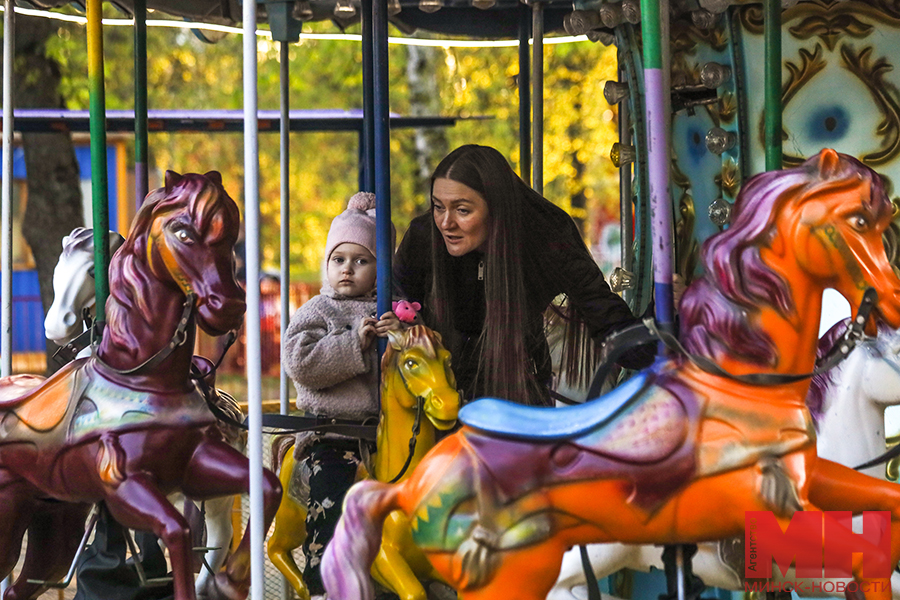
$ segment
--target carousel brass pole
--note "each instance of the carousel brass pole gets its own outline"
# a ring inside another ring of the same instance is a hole
[[[108,231],[109,225],[107,152],[107,142],[102,25],[102,0],[86,0],[87,18],[88,69],[90,117],[91,177],[93,216],[92,223],[95,253],[94,265],[96,298],[96,312],[95,323],[99,324],[95,331],[102,332],[102,327],[105,322],[105,304],[109,294],[109,278],[108,269],[110,256]]]

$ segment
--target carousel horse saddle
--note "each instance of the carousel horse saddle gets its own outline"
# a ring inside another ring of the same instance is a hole
[[[459,420],[468,427],[493,435],[517,440],[548,441],[579,437],[603,426],[613,419],[648,383],[648,373],[641,372],[600,398],[580,405],[560,408],[546,407],[530,407],[503,400],[485,398],[464,406],[459,413]]]
[[[67,365],[49,379],[34,375],[16,375],[0,379],[0,412],[13,412],[19,420],[31,429],[39,431],[50,431],[64,419],[75,382],[74,376],[78,366],[85,361],[75,361]]]

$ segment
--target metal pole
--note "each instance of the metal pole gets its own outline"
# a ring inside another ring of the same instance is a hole
[[[765,143],[766,171],[780,170],[782,166],[782,100],[781,96],[782,78],[781,23],[781,0],[764,0],[765,80],[764,84],[765,88]]]
[[[362,50],[363,102],[363,112],[364,116],[361,139],[362,168],[363,174],[361,190],[375,193],[375,123],[373,118],[375,107],[374,72],[374,43],[373,0],[361,0]]]
[[[262,450],[261,352],[259,266],[259,225],[260,219],[259,196],[258,124],[256,10],[256,1],[244,1],[243,6],[243,79],[244,144],[244,203],[247,301],[246,334],[246,366],[249,427],[248,446],[250,467],[249,472],[251,577],[250,600],[265,600],[264,544],[262,478],[263,469]]]
[[[280,287],[281,305],[280,322],[281,340],[285,340],[286,332],[290,318],[290,268],[290,183],[289,179],[290,169],[290,130],[289,111],[290,107],[289,88],[289,42],[281,41],[280,46],[280,102],[281,106],[280,121],[280,203]],[[289,387],[290,381],[283,366],[280,371],[280,413],[286,415],[289,411]]]
[[[147,40],[146,17],[146,0],[134,0],[134,62],[135,80],[134,84],[135,126],[135,200],[137,208],[141,206],[149,190],[148,173],[148,104],[147,81]]]
[[[661,12],[668,19],[667,1],[641,0],[642,28],[647,131],[650,210],[651,214],[651,233],[653,240],[653,267],[655,302],[655,315],[660,327],[673,332],[673,305],[672,286],[673,260],[673,220],[669,189],[669,138],[666,99],[669,91],[665,84],[662,43],[664,39],[660,19]],[[664,354],[664,346],[660,343],[660,355]]]
[[[104,71],[102,25],[102,0],[86,0],[90,121],[91,175],[93,214],[92,224],[95,252],[94,261],[96,300],[96,315],[95,320],[101,332],[105,317],[105,305],[109,292],[109,243],[108,186]]]
[[[390,242],[391,238],[390,156],[389,89],[388,67],[389,63],[387,0],[373,0],[373,27],[374,137],[374,176],[376,200],[376,208],[377,312],[379,316],[391,310],[392,287],[391,272],[392,251]],[[385,346],[383,338],[379,338],[379,352],[383,352]]]
[[[632,190],[632,164],[629,163],[619,169],[620,215],[621,237],[621,266],[625,271],[633,272],[633,231],[634,233]],[[631,145],[631,139],[630,114],[628,101],[624,99],[618,103],[618,124],[619,142],[623,145]],[[624,68],[619,68],[619,82],[627,83],[627,76]]]
[[[2,247],[0,251],[2,266],[2,280],[0,284],[2,299],[2,311],[0,311],[0,366],[0,376],[6,377],[12,374],[12,342],[11,338],[12,320],[12,218],[13,166],[13,147],[14,125],[13,121],[14,85],[14,45],[15,17],[13,0],[4,0],[3,79],[3,128],[2,203],[0,218],[2,225]]]
[[[531,177],[531,138],[530,115],[531,108],[530,95],[530,52],[529,43],[531,32],[531,15],[527,6],[521,5],[520,10],[518,57],[519,66],[518,87],[519,111],[520,177],[527,182]]]
[[[533,114],[533,142],[532,146],[533,158],[533,189],[542,195],[543,191],[543,58],[543,34],[544,30],[543,15],[543,8],[541,2],[534,2],[532,9],[533,22],[532,26],[533,38],[533,73],[532,84],[533,92],[532,96]]]

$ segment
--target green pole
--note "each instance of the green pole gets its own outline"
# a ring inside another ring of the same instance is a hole
[[[109,227],[108,202],[108,186],[105,109],[105,96],[103,62],[102,17],[102,0],[87,0],[87,23],[88,69],[90,104],[91,167],[93,218],[93,229],[95,256],[96,321],[101,324],[105,322],[105,305],[109,292],[109,277],[108,273],[109,255],[108,233]]]
[[[781,101],[782,75],[781,20],[781,0],[765,0],[764,7],[765,73],[765,141],[766,171],[778,170],[782,169],[782,105]]]
[[[134,0],[134,14],[135,18],[134,33],[134,64],[135,80],[134,84],[135,126],[135,198],[137,206],[141,205],[148,192],[148,110],[147,87],[147,40],[146,17],[146,0]]]

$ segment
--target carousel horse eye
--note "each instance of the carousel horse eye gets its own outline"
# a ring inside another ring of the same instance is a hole
[[[91,265],[88,269],[87,273],[90,278],[93,279],[95,278],[95,266]]]
[[[192,243],[193,239],[191,233],[185,228],[179,228],[174,231],[175,238],[184,243]]]
[[[869,222],[867,218],[862,215],[857,214],[850,217],[850,222],[853,228],[859,231],[866,231],[869,227]]]
[[[412,359],[408,359],[405,361],[405,365],[407,369],[412,369],[418,366],[418,362]]]

